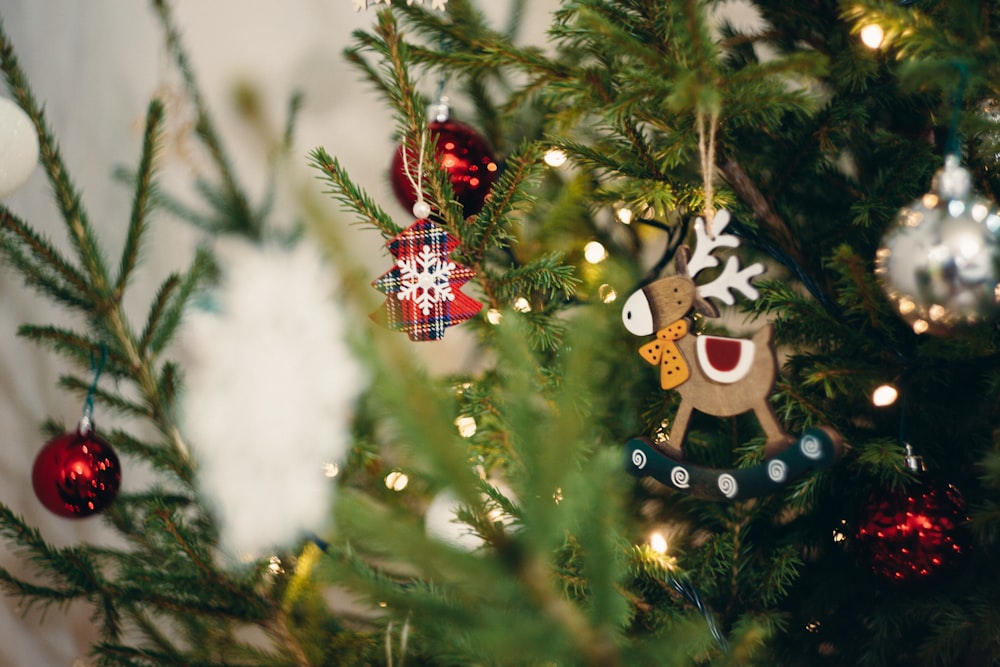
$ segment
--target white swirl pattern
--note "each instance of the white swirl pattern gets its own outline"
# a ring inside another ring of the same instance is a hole
[[[788,471],[787,466],[782,460],[773,460],[768,463],[767,470],[768,476],[773,482],[778,483],[785,481]]]
[[[633,464],[637,468],[641,470],[646,466],[647,460],[646,454],[640,449],[634,449],[631,455],[631,459]]]
[[[818,438],[812,435],[805,435],[800,442],[800,448],[803,454],[809,458],[815,460],[819,459],[823,456],[822,446]]]
[[[676,487],[684,489],[689,488],[690,475],[688,470],[680,466],[676,466],[671,471],[670,475],[671,481]]]
[[[720,490],[727,498],[732,498],[736,496],[738,492],[738,484],[735,478],[727,473],[719,476],[717,483]]]

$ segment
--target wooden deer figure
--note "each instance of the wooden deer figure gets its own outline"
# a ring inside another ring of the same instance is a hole
[[[771,459],[790,447],[797,440],[783,429],[770,406],[769,397],[778,371],[770,324],[765,325],[751,339],[689,334],[691,311],[715,318],[720,310],[708,299],[715,298],[728,305],[735,304],[734,291],[756,300],[759,294],[750,281],[766,269],[761,263],[754,263],[741,270],[738,258],[731,256],[720,274],[708,284],[700,285],[694,280],[703,270],[717,266],[719,261],[712,253],[720,247],[738,247],[739,238],[723,232],[731,220],[728,211],[722,210],[715,215],[712,234],[707,230],[702,218],[695,222],[696,241],[694,254],[683,245],[676,255],[676,275],[655,281],[630,296],[623,307],[622,318],[627,330],[638,336],[656,335],[656,340],[641,347],[639,352],[648,363],[660,366],[661,387],[679,392],[681,401],[667,441],[660,449],[671,463],[684,460],[683,445],[692,411],[697,410],[717,417],[727,417],[753,410],[766,436],[765,459]],[[787,472],[785,462],[775,462],[767,472],[772,482],[784,481]],[[737,485],[731,471],[708,471],[708,478],[716,474],[720,486]],[[636,449],[633,453],[634,472],[645,467],[647,452]],[[686,488],[687,477],[683,477],[677,487]],[[836,449],[840,446],[828,437],[830,448]],[[816,442],[809,440],[809,446],[815,451]],[[676,476],[679,469],[675,466],[670,473]],[[687,476],[688,466],[680,470]],[[806,455],[815,462],[819,457]]]

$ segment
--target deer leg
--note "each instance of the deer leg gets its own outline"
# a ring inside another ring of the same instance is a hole
[[[682,400],[673,421],[667,442],[662,444],[658,443],[658,447],[667,455],[677,460],[684,460],[683,446],[689,421],[694,407],[688,401]]]
[[[796,439],[785,431],[779,423],[775,414],[768,404],[765,403],[753,410],[766,437],[764,453],[765,458],[770,459],[786,449]]]

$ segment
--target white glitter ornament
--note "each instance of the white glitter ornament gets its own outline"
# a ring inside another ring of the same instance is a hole
[[[971,175],[960,164],[957,155],[947,155],[943,169],[935,175],[932,191],[900,210],[894,223],[886,233],[876,254],[875,273],[883,289],[902,318],[911,325],[916,333],[947,335],[956,329],[989,319],[998,312],[998,284],[1000,280],[1000,217],[993,202],[971,193]]]
[[[39,150],[37,134],[29,117],[14,101],[0,97],[0,199],[7,197],[25,183],[33,171],[38,160]]]

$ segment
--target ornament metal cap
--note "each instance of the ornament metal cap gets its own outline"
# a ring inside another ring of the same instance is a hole
[[[441,96],[437,102],[429,106],[428,111],[428,115],[431,122],[446,122],[450,117],[449,97],[445,96]]]
[[[959,156],[955,154],[947,154],[944,166],[935,176],[936,188],[941,197],[947,200],[966,199],[971,191],[971,173],[961,165]]]
[[[82,436],[88,436],[93,430],[93,422],[90,414],[85,412],[78,423],[77,432]]]
[[[905,443],[905,460],[908,469],[915,473],[925,472],[926,468],[922,457],[915,454],[914,450],[911,444]]]

